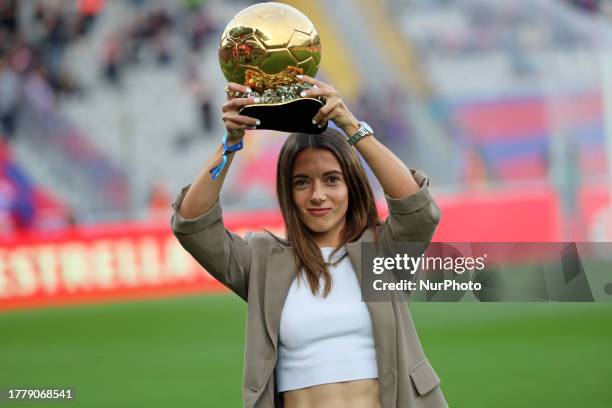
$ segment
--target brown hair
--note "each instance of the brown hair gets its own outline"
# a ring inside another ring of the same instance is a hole
[[[374,227],[376,240],[378,239],[377,226],[381,224],[376,208],[372,190],[364,169],[356,152],[346,141],[344,136],[337,130],[329,128],[320,134],[293,133],[286,140],[280,152],[278,160],[276,182],[277,196],[284,221],[286,229],[287,238],[294,251],[298,277],[303,269],[312,292],[315,296],[319,291],[319,280],[322,276],[325,282],[323,297],[327,296],[331,289],[331,276],[326,266],[319,248],[312,237],[311,233],[299,218],[297,209],[293,200],[291,174],[296,157],[299,152],[308,148],[328,150],[334,155],[340,164],[348,190],[348,204],[345,227],[342,232],[341,241],[334,253],[347,243],[355,241],[369,228]]]

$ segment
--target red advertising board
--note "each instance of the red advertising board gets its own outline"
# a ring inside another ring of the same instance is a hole
[[[160,225],[151,225],[132,223],[73,229],[47,234],[26,234],[14,235],[0,240],[0,310],[51,305],[163,296],[177,294],[222,291],[226,289],[212,278],[180,245],[173,235],[167,223]],[[248,220],[264,221],[265,228],[278,232],[282,222],[278,215],[266,213],[230,216],[226,223],[235,231],[242,234],[250,227]]]
[[[180,245],[173,235],[167,222],[157,223],[139,223],[130,222],[90,227],[83,227],[42,234],[38,233],[20,234],[0,238],[0,310],[89,302],[158,297],[177,294],[226,291]],[[436,195],[443,215],[433,241],[446,242],[550,242],[560,239],[560,220],[558,200],[552,190],[540,190],[529,192],[524,190],[508,191],[503,192],[473,193],[457,196]],[[226,214],[224,218],[227,228],[241,235],[248,231],[264,228],[282,235],[282,217],[275,211],[232,213]],[[590,212],[600,211],[609,201],[600,194],[591,194],[595,199],[585,201],[582,206]],[[384,219],[386,206],[382,203],[379,208]],[[593,219],[587,214],[582,214],[584,220]]]

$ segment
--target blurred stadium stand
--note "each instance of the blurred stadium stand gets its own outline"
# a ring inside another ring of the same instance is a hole
[[[354,2],[289,0],[312,19],[322,36],[323,60],[319,76],[337,86],[358,115],[379,130],[379,137],[412,167],[424,168],[443,202],[470,202],[475,192],[523,191],[524,195],[549,190],[561,208],[561,217],[585,224],[607,205],[609,164],[606,151],[605,92],[600,50],[610,43],[609,2],[544,0],[496,1],[472,0],[359,0]],[[66,224],[150,218],[152,201],[159,205],[192,179],[223,133],[217,109],[223,101],[223,81],[216,55],[221,30],[233,14],[253,2],[229,1],[49,0],[0,1],[2,47],[0,91],[8,95],[1,104],[4,129],[16,160],[36,183],[57,196],[71,218]],[[248,143],[230,174],[222,199],[227,210],[274,209],[274,160],[284,138],[269,131],[247,135]],[[18,82],[17,103],[9,103]],[[591,226],[583,225],[583,238]]]
[[[25,169],[15,161],[10,148],[7,143],[0,141],[0,235],[8,235],[20,230],[33,228],[43,230],[51,229],[65,226],[66,221],[70,216],[60,202],[50,193],[33,184]]]

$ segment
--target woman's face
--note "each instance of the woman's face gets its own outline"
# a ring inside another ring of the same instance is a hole
[[[349,199],[347,185],[339,163],[334,154],[325,149],[319,149],[307,148],[298,153],[295,159],[291,175],[292,195],[300,219],[311,232],[319,246],[336,246],[340,241],[341,233],[344,228]]]

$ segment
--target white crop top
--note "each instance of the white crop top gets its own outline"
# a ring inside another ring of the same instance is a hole
[[[302,277],[298,285],[297,277],[293,280],[281,314],[277,363],[275,369],[277,393],[322,384],[378,377],[371,318],[365,303],[361,302],[360,286],[349,258],[345,257],[336,267],[329,267],[332,278],[332,289],[327,298],[322,297],[324,281],[320,280],[320,293],[314,297],[307,282]],[[325,247],[321,249],[324,260],[328,260],[333,248]],[[346,251],[342,248],[331,260],[337,260]]]

